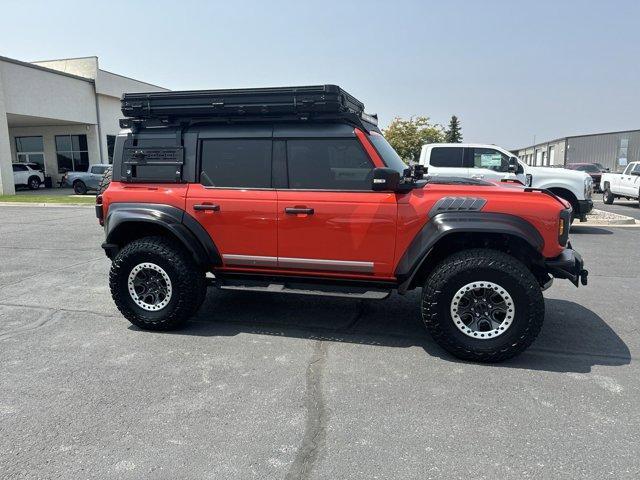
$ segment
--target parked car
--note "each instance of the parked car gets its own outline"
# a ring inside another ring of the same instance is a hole
[[[586,221],[586,214],[592,210],[593,181],[587,173],[568,170],[563,168],[537,167],[528,166],[507,150],[494,145],[453,143],[455,144],[427,144],[422,147],[419,163],[426,168],[429,176],[450,176],[480,179],[499,182],[503,179],[517,179],[528,187],[545,189],[568,201],[573,209],[572,218],[578,218],[582,221]]]
[[[94,164],[89,166],[89,170],[86,172],[72,171],[67,172],[63,175],[62,182],[63,185],[72,187],[75,193],[79,195],[83,195],[90,191],[99,191],[104,174],[112,167],[108,164]]]
[[[599,191],[600,189],[600,183],[603,170],[595,164],[589,163],[571,163],[566,165],[566,168],[570,170],[575,170],[585,172],[590,175],[593,181],[594,186],[594,190]]]
[[[35,190],[39,189],[44,182],[45,178],[41,165],[34,163],[13,163],[12,166],[13,170],[14,184],[16,186],[26,186],[30,189]]]
[[[328,296],[372,300],[385,298],[394,290],[401,294],[422,287],[421,311],[424,324],[437,343],[454,355],[469,360],[493,362],[512,357],[528,347],[541,330],[545,308],[542,292],[555,277],[569,279],[577,286],[588,281],[582,258],[568,244],[571,205],[557,196],[511,183],[496,184],[479,179],[433,177],[423,180],[420,167],[408,168],[379,131],[376,118],[363,113],[364,105],[337,86],[127,94],[122,98],[123,132],[116,137],[112,183],[96,200],[96,214],[105,231],[104,251],[112,261],[109,286],[117,308],[132,323],[143,329],[165,330],[182,326],[202,305],[208,285],[230,290]]]
[[[603,173],[601,180],[601,189],[603,193],[603,200],[605,204],[612,204],[616,198],[634,199],[640,201],[640,162],[631,162],[626,167],[622,174],[614,173]]]

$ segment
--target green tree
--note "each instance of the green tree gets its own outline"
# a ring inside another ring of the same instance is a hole
[[[448,128],[446,131],[445,140],[448,143],[462,143],[462,133],[460,123],[458,117],[455,115],[453,115],[450,120]]]
[[[441,125],[431,123],[428,117],[420,116],[416,117],[412,117],[407,120],[396,117],[383,132],[384,136],[399,155],[405,162],[410,163],[418,161],[422,145],[429,143],[441,143],[444,139],[444,131]]]

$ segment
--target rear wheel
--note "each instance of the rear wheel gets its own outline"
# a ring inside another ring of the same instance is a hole
[[[427,329],[439,345],[457,357],[467,360],[486,362],[497,362],[513,357],[527,348],[538,335],[544,321],[544,301],[538,282],[525,265],[513,257],[502,252],[488,249],[474,249],[455,254],[442,261],[428,277],[423,291],[422,306],[422,317]]]
[[[73,183],[73,189],[76,195],[83,195],[87,193],[87,189],[86,185],[83,181],[79,180],[78,180]]]
[[[614,198],[614,196],[608,187],[606,187],[603,193],[603,201],[605,204],[610,205],[614,203],[615,196]]]
[[[35,190],[40,188],[41,182],[38,176],[33,176],[29,178],[28,183],[28,188],[32,190]]]
[[[124,247],[115,257],[110,272],[110,286],[113,299],[118,309],[130,322],[143,329],[158,330],[166,330],[179,327],[197,312],[205,297],[206,286],[204,273],[181,247],[169,239],[162,237],[146,237],[132,242]]]

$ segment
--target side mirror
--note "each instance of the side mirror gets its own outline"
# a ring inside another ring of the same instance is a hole
[[[508,171],[510,173],[518,173],[519,168],[519,164],[516,158],[515,157],[511,157],[509,158]]]
[[[376,168],[373,170],[372,191],[395,191],[398,189],[400,182],[400,173],[393,169],[389,168]]]

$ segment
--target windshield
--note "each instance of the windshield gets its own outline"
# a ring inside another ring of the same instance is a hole
[[[391,168],[397,171],[402,175],[404,171],[408,167],[393,148],[382,135],[376,132],[370,132],[369,138],[377,151],[382,158],[387,167]]]

